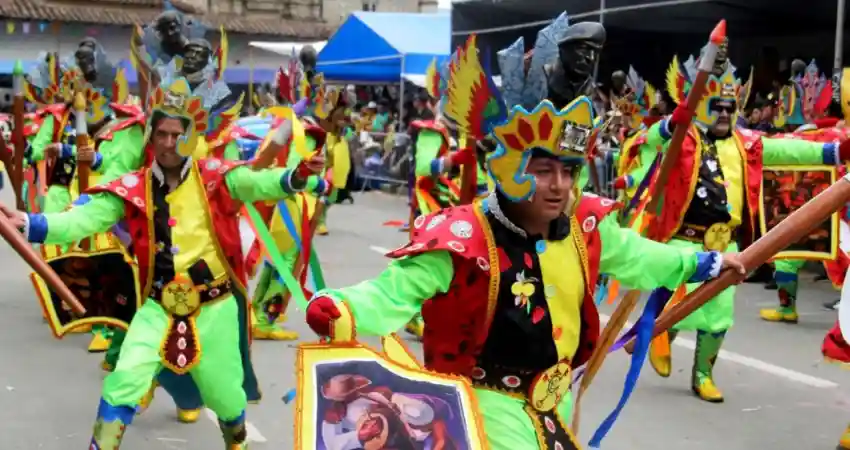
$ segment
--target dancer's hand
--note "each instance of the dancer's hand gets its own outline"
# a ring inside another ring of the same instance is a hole
[[[19,230],[24,228],[26,224],[26,220],[25,213],[16,210],[8,207],[4,204],[0,203],[0,211],[10,222],[12,226]]]
[[[62,145],[64,144],[58,143],[51,143],[45,147],[44,153],[46,158],[57,158],[61,155],[62,151]]]
[[[740,253],[723,253],[723,259],[722,266],[721,270],[729,269],[733,269],[738,273],[742,275],[746,275],[747,271],[746,267],[740,258]]]
[[[688,125],[690,122],[693,115],[688,109],[686,102],[681,102],[674,110],[669,120],[669,131],[672,132],[677,125]]]
[[[306,322],[314,332],[321,336],[330,336],[331,332],[331,326],[334,320],[338,319],[342,315],[332,299],[328,297],[318,297],[311,301],[306,310]]]
[[[96,158],[94,149],[90,147],[86,147],[78,150],[77,155],[77,161],[83,163],[93,164]]]

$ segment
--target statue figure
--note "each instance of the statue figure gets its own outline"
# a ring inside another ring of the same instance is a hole
[[[552,64],[545,68],[548,81],[548,98],[559,108],[565,107],[568,103],[577,97],[583,95],[591,96],[593,88],[593,73],[606,38],[605,28],[598,22],[581,22],[567,28],[562,39],[558,43],[558,59]]]

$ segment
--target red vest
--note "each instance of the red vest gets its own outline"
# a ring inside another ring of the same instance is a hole
[[[197,165],[205,188],[212,228],[220,250],[219,255],[227,263],[230,274],[240,282],[243,290],[247,283],[242,254],[238,214],[240,203],[232,198],[225,180],[226,173],[243,163],[211,159],[206,159],[192,163]],[[152,180],[150,168],[143,168],[104,185],[95,186],[88,190],[89,194],[109,192],[125,201],[125,219],[133,242],[134,250],[138,261],[139,277],[142,288],[143,298],[147,298],[152,281],[155,245],[152,231],[150,227],[153,216],[150,184]]]
[[[678,159],[670,172],[667,184],[663,190],[663,200],[660,213],[654,216],[649,223],[647,237],[660,242],[668,242],[681,227],[684,217],[693,198],[698,174],[702,150],[698,148],[693,126],[685,139]],[[760,192],[762,181],[762,160],[763,148],[760,134],[744,129],[736,129],[733,133],[742,140],[745,155],[744,166],[745,211],[743,212],[744,246],[752,242],[755,237]]]
[[[438,372],[470,376],[489,334],[498,298],[501,261],[486,217],[478,205],[465,205],[446,209],[426,216],[419,216],[413,224],[413,237],[409,243],[386,256],[397,258],[438,250],[447,250],[452,256],[454,276],[447,293],[438,295],[423,304],[421,312],[426,325],[423,337],[425,367]],[[602,219],[617,206],[613,201],[585,195],[579,204],[576,213],[582,230],[571,230],[583,234],[587,252],[587,264],[583,272],[586,289],[581,310],[582,326],[578,348],[571,364],[577,368],[589,359],[599,336],[599,318],[593,295],[597,282],[601,249],[601,241],[597,226]],[[451,230],[452,223],[463,221],[472,225],[472,231],[466,239],[456,236]]]

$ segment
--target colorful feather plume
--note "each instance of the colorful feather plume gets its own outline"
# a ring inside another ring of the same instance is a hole
[[[482,64],[476,44],[476,36],[472,34],[464,46],[457,50],[449,64],[449,74],[447,82],[447,100],[444,105],[444,113],[457,124],[459,130],[476,139],[481,139],[488,135],[494,126],[503,122],[507,119],[507,108],[501,95],[490,74],[488,64]]]
[[[442,94],[440,91],[441,81],[440,73],[438,67],[437,58],[434,58],[428,67],[425,78],[426,90],[431,97],[436,99],[441,98]]]
[[[220,40],[219,47],[216,49],[213,57],[215,70],[214,76],[214,80],[218,80],[223,78],[224,71],[226,70],[229,47],[227,36],[223,26],[222,26],[220,30],[221,39]]]

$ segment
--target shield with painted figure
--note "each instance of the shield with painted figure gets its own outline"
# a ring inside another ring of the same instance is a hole
[[[837,169],[833,166],[765,166],[763,170],[759,215],[761,235],[765,234],[797,209],[837,181]],[[839,242],[839,214],[836,212],[807,236],[775,255],[772,259],[796,259],[830,261],[837,257]]]
[[[342,318],[334,323],[334,339],[328,343],[303,344],[299,346],[297,361],[298,392],[297,396],[295,450],[383,449],[422,450],[441,448],[448,450],[482,450],[487,448],[485,435],[471,384],[465,378],[430,372],[421,365],[396,335],[382,338],[382,350],[377,350],[356,341],[349,320]]]
[[[126,329],[141,303],[141,297],[137,265],[116,235],[109,233],[99,233],[70,246],[42,245],[40,249],[42,256],[76,296],[86,309],[86,315],[82,317],[77,316],[67,309],[55,293],[51,292],[44,280],[35,273],[31,273],[30,277],[50,328],[56,338],[61,338],[69,332],[88,326],[101,324]]]

